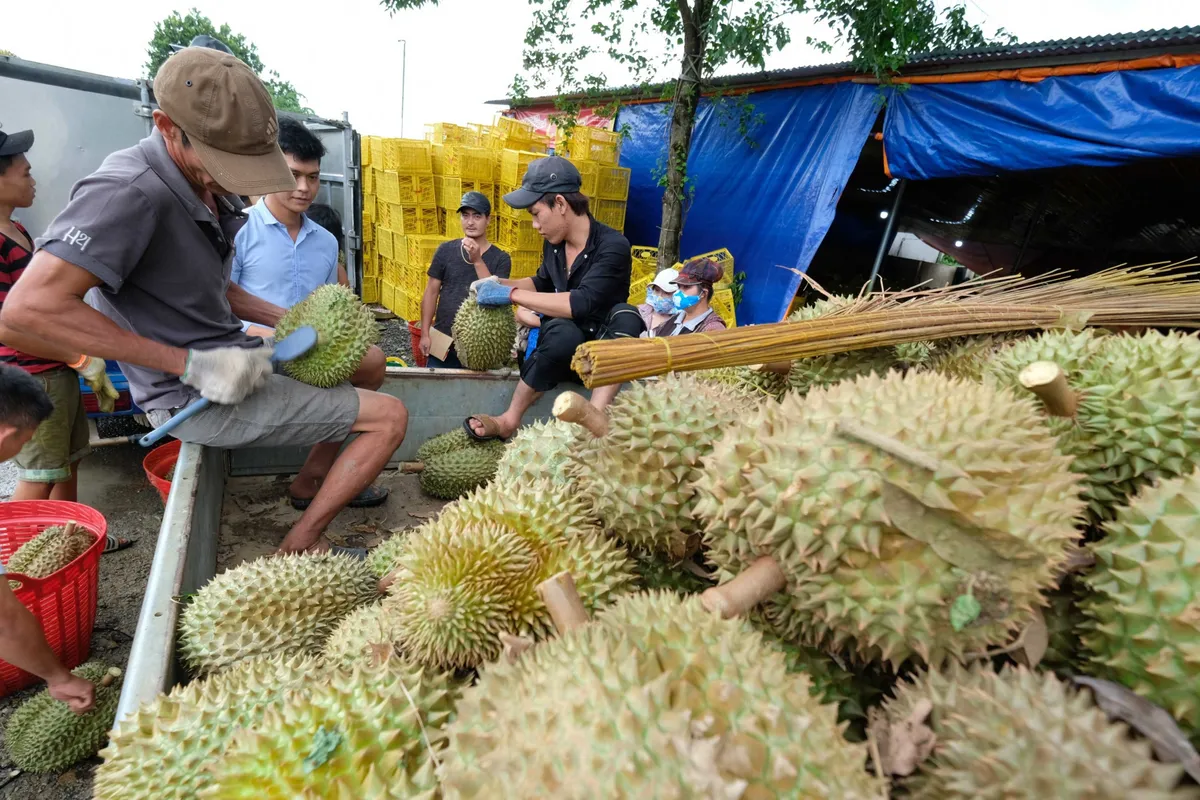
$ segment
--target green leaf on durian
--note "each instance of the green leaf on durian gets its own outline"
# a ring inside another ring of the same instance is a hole
[[[312,749],[304,759],[305,773],[310,773],[327,762],[341,744],[343,737],[339,731],[327,729],[323,726],[314,733]]]
[[[971,594],[959,595],[953,602],[950,611],[950,621],[953,628],[956,632],[961,631],[978,618],[982,611],[982,607],[979,601]]]

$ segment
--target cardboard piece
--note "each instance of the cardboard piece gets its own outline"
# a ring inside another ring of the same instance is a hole
[[[453,343],[453,339],[431,326],[430,331],[431,346],[430,347],[430,355],[442,361],[447,358],[448,352]]]

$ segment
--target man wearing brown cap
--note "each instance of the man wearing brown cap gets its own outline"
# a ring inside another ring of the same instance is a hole
[[[270,343],[242,332],[241,320],[274,327],[284,310],[253,296],[229,282],[236,208],[228,195],[261,195],[290,190],[295,183],[277,141],[278,122],[268,93],[249,67],[231,55],[213,49],[189,47],[167,59],[155,79],[154,132],[136,146],[111,154],[97,171],[74,186],[70,202],[36,243],[40,248],[0,312],[0,341],[29,352],[62,347],[120,361],[135,400],[157,426],[201,396],[215,403],[174,430],[182,441],[221,447],[315,445],[301,476],[321,477],[312,502],[281,544],[281,550],[329,549],[322,532],[335,515],[375,478],[404,437],[408,412],[396,398],[343,385],[321,390],[272,373]],[[338,456],[339,443],[352,431],[361,434]]]

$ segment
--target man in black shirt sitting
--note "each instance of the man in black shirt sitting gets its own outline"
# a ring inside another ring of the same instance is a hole
[[[477,302],[485,307],[512,304],[541,316],[536,347],[520,364],[521,379],[507,411],[498,418],[476,413],[463,423],[474,439],[509,438],[520,425],[524,413],[543,393],[565,380],[581,381],[569,366],[577,346],[589,340],[639,336],[645,328],[639,312],[627,302],[631,272],[631,247],[626,237],[591,217],[587,197],[580,192],[582,178],[576,167],[563,157],[550,157],[531,162],[519,189],[504,196],[504,201],[514,208],[530,209],[534,227],[544,239],[542,264],[534,277],[515,280],[488,278],[474,283]],[[617,393],[618,385],[594,389],[591,401],[597,408],[605,408]]]

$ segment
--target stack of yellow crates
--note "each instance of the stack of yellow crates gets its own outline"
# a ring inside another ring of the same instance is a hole
[[[617,166],[619,160],[621,137],[616,132],[585,126],[576,126],[567,135],[561,136],[556,142],[556,153],[570,159],[580,171],[582,178],[582,193],[589,197],[593,216],[603,223],[623,233],[630,183],[630,169]]]
[[[734,278],[734,258],[728,249],[723,248],[687,258],[707,258],[722,264],[724,270],[722,279],[714,288],[712,307],[731,329],[736,326],[735,306],[732,289]],[[628,302],[637,305],[645,302],[647,288],[657,273],[657,248],[636,246],[632,248],[633,264]],[[682,262],[673,265],[676,270],[681,268]]]

